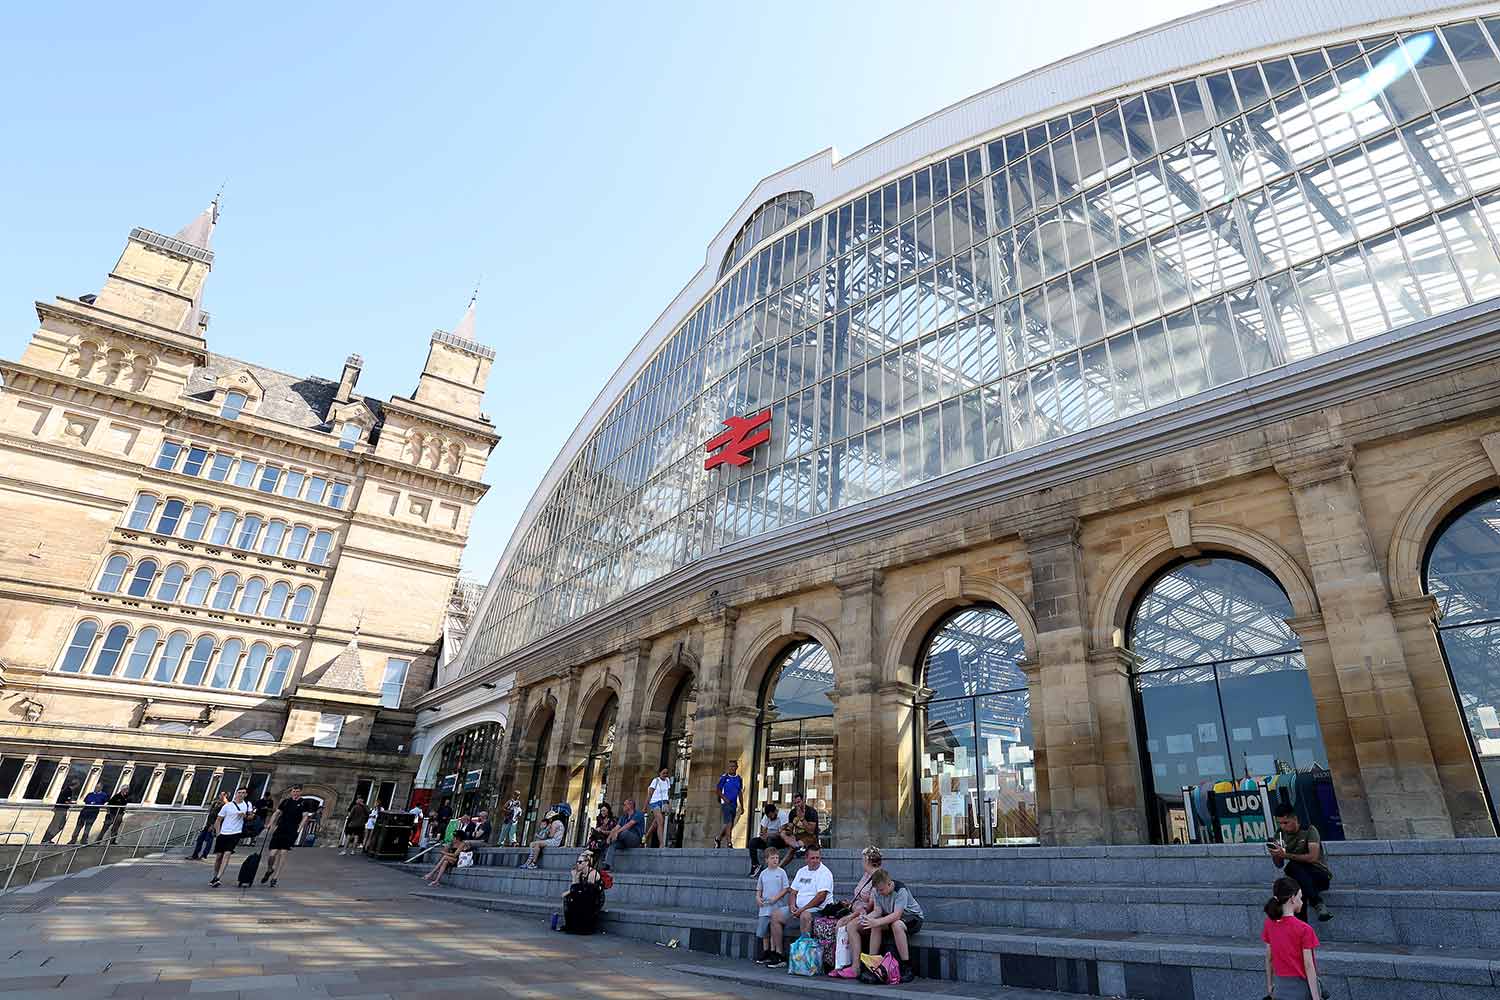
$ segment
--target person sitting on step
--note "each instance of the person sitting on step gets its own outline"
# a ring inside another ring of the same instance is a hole
[[[561,846],[565,835],[565,827],[559,813],[553,810],[544,817],[544,826],[536,839],[532,841],[530,857],[523,867],[529,869],[536,869],[544,848]]]
[[[915,977],[915,972],[911,959],[909,939],[920,931],[923,921],[922,909],[905,885],[895,880],[882,867],[871,875],[873,910],[859,918],[858,927],[869,934],[868,953],[880,955],[883,932],[888,928],[894,942],[903,983]]]
[[[463,837],[456,836],[441,849],[437,863],[423,879],[428,885],[437,886],[448,872],[458,864],[459,855],[471,849]]]
[[[776,850],[779,856],[780,847],[787,846],[781,835],[787,819],[781,812],[776,801],[772,799],[763,804],[758,835],[751,839],[748,846],[751,865],[748,877],[753,879],[758,877],[764,868],[763,860],[768,848]]]
[[[602,867],[602,871],[612,871],[616,853],[621,849],[634,849],[641,846],[646,825],[645,815],[638,809],[634,799],[626,799],[622,804],[622,808],[617,824],[608,835]]]
[[[810,851],[819,845],[820,821],[818,812],[812,805],[806,802],[802,793],[793,794],[792,805],[786,824],[781,831],[783,842],[792,847],[795,855]]]
[[[815,845],[807,850],[805,865],[792,880],[792,894],[790,903],[786,910],[775,910],[771,915],[772,922],[778,925],[772,937],[784,939],[783,925],[793,918],[800,922],[800,935],[811,935],[814,920],[825,904],[829,902],[834,884],[832,872],[821,864],[821,850]],[[779,967],[776,961],[770,967]]]
[[[1323,903],[1321,894],[1329,888],[1332,875],[1318,829],[1312,826],[1303,828],[1295,809],[1289,804],[1282,803],[1274,811],[1279,833],[1278,840],[1268,842],[1267,849],[1275,866],[1284,870],[1285,875],[1298,883],[1308,906],[1317,914],[1320,921],[1328,921],[1334,916]],[[1305,921],[1305,909],[1301,916]]]

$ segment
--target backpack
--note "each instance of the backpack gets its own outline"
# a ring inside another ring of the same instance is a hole
[[[900,966],[895,957],[888,953],[881,956],[866,954],[860,954],[860,969],[857,977],[860,982],[873,985],[895,985],[901,982]]]

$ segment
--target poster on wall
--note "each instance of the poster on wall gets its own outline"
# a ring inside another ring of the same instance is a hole
[[[1238,791],[1212,794],[1212,805],[1219,831],[1219,843],[1257,843],[1266,841],[1270,835],[1266,825],[1261,794],[1257,791]]]
[[[457,786],[457,782],[458,776],[456,772],[445,776],[440,780],[436,789],[440,792],[453,792]]]

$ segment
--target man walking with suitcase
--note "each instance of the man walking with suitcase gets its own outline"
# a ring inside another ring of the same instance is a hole
[[[280,876],[285,873],[290,852],[300,841],[309,817],[320,808],[319,803],[302,797],[302,785],[296,784],[290,787],[288,797],[280,803],[271,818],[267,868],[261,881],[275,887]]]
[[[209,884],[213,888],[221,885],[221,878],[230,857],[244,832],[245,822],[253,807],[245,801],[246,791],[241,787],[235,789],[233,799],[221,807],[215,822],[215,834],[214,851],[216,856],[214,874]]]

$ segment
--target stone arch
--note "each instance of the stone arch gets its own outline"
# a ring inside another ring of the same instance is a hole
[[[1297,561],[1279,545],[1267,537],[1251,530],[1214,522],[1193,522],[1191,526],[1191,546],[1178,548],[1167,528],[1147,539],[1124,557],[1109,577],[1092,609],[1090,645],[1091,650],[1107,650],[1121,644],[1128,616],[1141,589],[1160,569],[1179,558],[1218,553],[1238,555],[1258,565],[1275,578],[1289,596],[1296,618],[1318,614],[1318,604],[1312,583]]]
[[[697,678],[700,674],[700,664],[698,658],[684,647],[678,647],[657,665],[648,684],[644,711],[647,715],[667,713],[668,705],[680,682],[686,677]]]
[[[80,337],[69,349],[64,361],[65,366],[71,364],[74,368],[72,375],[79,379],[87,379],[92,375],[95,367],[103,355],[103,347],[99,341],[86,337]]]
[[[441,756],[440,751],[443,744],[450,736],[489,722],[499,723],[507,738],[509,734],[506,715],[503,709],[489,708],[464,715],[440,724],[428,733],[421,763],[419,767],[416,787],[430,787],[437,777],[435,773]]]
[[[737,672],[743,681],[734,689],[731,705],[758,710],[761,691],[768,673],[780,656],[792,645],[810,640],[818,642],[830,656],[834,667],[835,684],[840,675],[841,653],[836,635],[825,623],[810,617],[794,614],[790,631],[784,630],[784,622],[779,620],[768,625],[747,645],[746,652],[738,661]]]
[[[523,747],[533,747],[540,738],[547,725],[555,719],[558,702],[555,696],[549,693],[541,699],[540,704],[533,708],[528,718],[523,734]]]
[[[586,746],[590,744],[595,726],[612,697],[615,701],[617,710],[623,706],[620,682],[611,671],[605,670],[595,680],[578,702],[577,728],[573,736],[575,741],[581,745]]]
[[[461,471],[464,459],[464,449],[462,444],[452,442],[446,450],[447,472],[456,475]]]
[[[1496,468],[1487,457],[1479,457],[1456,464],[1431,479],[1398,516],[1387,553],[1387,578],[1392,598],[1398,601],[1424,596],[1423,569],[1427,551],[1435,532],[1448,516],[1468,502],[1496,485]]]
[[[952,611],[977,604],[993,604],[1008,614],[1021,630],[1027,662],[1036,661],[1038,654],[1037,627],[1029,609],[1020,597],[996,581],[961,574],[959,592],[954,596],[946,584],[935,586],[915,599],[897,621],[888,644],[882,668],[886,678],[909,683],[917,683],[917,661],[928,636],[937,623]]]

